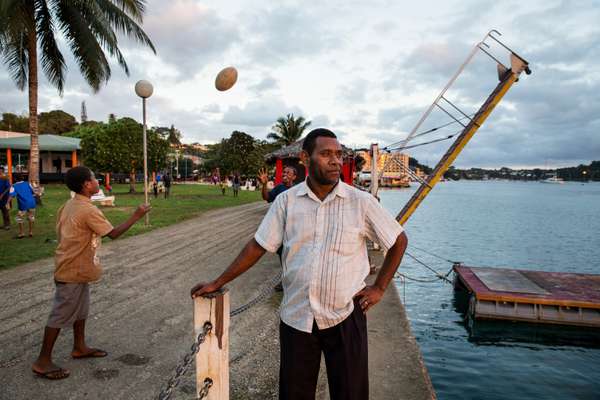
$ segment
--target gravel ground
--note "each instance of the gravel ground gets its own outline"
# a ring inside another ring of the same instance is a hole
[[[62,331],[54,351],[54,361],[72,372],[68,379],[53,382],[35,377],[31,372],[31,363],[38,353],[53,294],[53,260],[47,259],[0,272],[0,399],[146,399],[155,398],[189,348],[193,340],[192,307],[188,289],[199,281],[211,279],[224,269],[252,236],[267,208],[264,204],[254,203],[233,208],[210,211],[197,218],[145,234],[104,244],[101,257],[105,270],[102,280],[92,286],[90,317],[87,323],[88,344],[108,350],[109,356],[102,359],[72,360],[69,355],[72,343],[72,330]],[[371,399],[429,399],[435,397],[395,289],[390,287],[385,300],[369,314]],[[232,399],[276,399],[278,387],[278,307],[281,295],[275,292],[268,300],[232,319],[230,333],[230,383]],[[233,309],[254,297],[279,269],[277,256],[269,254],[242,277],[229,285]],[[173,395],[173,399],[195,399],[195,381],[192,367]],[[328,399],[325,375],[322,371],[317,398]]]

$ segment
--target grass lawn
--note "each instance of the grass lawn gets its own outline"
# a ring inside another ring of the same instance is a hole
[[[170,225],[196,216],[207,210],[238,205],[261,200],[260,192],[240,191],[239,197],[234,198],[229,187],[226,196],[222,196],[219,186],[210,185],[180,184],[172,186],[170,199],[165,200],[161,195],[156,199],[150,194],[152,209],[150,213],[150,227],[144,227],[143,219],[139,221],[122,237],[140,234],[156,228]],[[36,213],[36,219],[33,238],[16,239],[19,230],[15,221],[17,201],[13,200],[13,208],[10,212],[11,218],[11,231],[0,230],[0,269],[14,266],[39,259],[53,256],[56,245],[55,223],[57,211],[62,204],[69,199],[69,191],[63,184],[46,185],[42,206],[38,206]],[[138,184],[136,188],[140,192],[133,194],[128,194],[129,184],[118,185],[114,184],[112,194],[116,196],[115,207],[99,207],[114,226],[126,220],[139,204],[143,203],[143,185]],[[25,234],[27,234],[27,223],[25,223]]]

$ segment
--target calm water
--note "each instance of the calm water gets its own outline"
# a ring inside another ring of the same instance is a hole
[[[491,182],[444,182],[437,185],[406,225],[409,243],[451,260],[463,261],[466,265],[508,267],[526,269],[600,274],[600,183],[555,185],[535,183]],[[484,326],[470,335],[455,304],[452,285],[439,281],[435,283],[420,283],[408,281],[405,286],[397,282],[401,297],[404,289],[409,318],[439,399],[600,399],[600,337],[597,332],[582,332],[588,336],[584,342],[568,340],[580,332],[561,334],[562,330],[539,330],[508,323]],[[401,190],[380,190],[381,203],[395,215],[410,197],[415,188]],[[416,250],[409,245],[409,252],[444,274],[451,268],[451,264]],[[406,256],[400,269],[407,275],[420,278],[431,278],[431,273]]]

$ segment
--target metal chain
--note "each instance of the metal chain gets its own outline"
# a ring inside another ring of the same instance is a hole
[[[454,261],[441,256],[433,253],[429,251],[419,247],[415,246],[411,244],[410,247],[425,253],[442,260],[448,262],[452,264],[454,264],[458,263],[458,261]]]
[[[415,261],[429,270],[435,274],[438,278],[443,280],[449,283],[453,283],[447,278],[448,274],[444,275],[443,275],[433,268],[429,266],[408,252],[404,253],[407,255]]]
[[[249,309],[255,305],[261,302],[269,296],[273,291],[275,285],[281,281],[282,274],[283,273],[279,272],[266,284],[264,289],[260,292],[258,296],[249,302],[245,304],[230,312],[230,317],[233,317]]]
[[[204,381],[203,387],[202,388],[199,392],[198,395],[198,399],[202,399],[207,396],[210,388],[212,387],[213,383],[212,379],[208,378],[207,377]]]
[[[197,339],[191,347],[191,351],[184,356],[183,362],[176,367],[174,376],[169,379],[165,388],[160,393],[157,400],[165,400],[169,399],[173,391],[178,385],[182,376],[183,376],[193,362],[194,356],[198,353],[200,346],[205,340],[207,335],[212,329],[212,324],[208,321],[204,324],[203,329],[198,335]],[[208,393],[208,389],[212,386],[212,380],[208,378],[204,380],[204,385],[200,393],[204,392]],[[207,381],[211,382],[207,387]]]

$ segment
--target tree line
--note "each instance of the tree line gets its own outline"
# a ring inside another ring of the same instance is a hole
[[[538,180],[542,180],[554,175],[566,181],[600,181],[600,161],[593,161],[588,165],[581,164],[577,166],[554,169],[542,169],[538,168],[528,169],[512,169],[507,167],[503,167],[499,169],[485,169],[481,168],[459,169],[454,167],[450,167],[444,176],[453,180],[458,180],[462,179],[471,180],[494,179],[517,180],[531,181]]]
[[[85,165],[100,173],[106,172],[128,174],[130,178],[130,191],[135,191],[135,182],[136,174],[143,170],[142,124],[129,117],[119,118],[111,114],[107,123],[102,122],[86,123],[76,126],[71,132],[63,133],[64,136],[81,138],[81,155]],[[295,118],[292,114],[279,118],[268,137],[273,141],[260,140],[242,131],[233,131],[229,137],[221,139],[218,143],[207,145],[207,150],[197,152],[203,161],[201,165],[194,165],[187,157],[180,158],[179,171],[198,169],[209,175],[217,168],[224,174],[238,173],[242,175],[251,176],[255,175],[257,170],[264,166],[265,156],[283,145],[291,144],[300,138],[310,123],[302,117]],[[172,125],[169,127],[152,127],[147,130],[147,150],[149,171],[165,171],[169,163],[173,163],[175,154],[174,147],[182,149],[185,155],[187,146],[181,144],[182,133]]]

